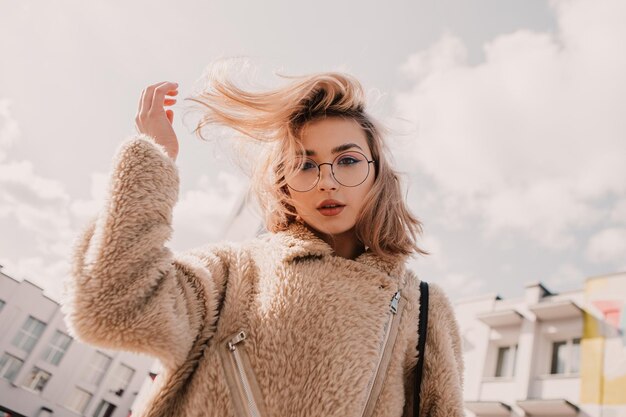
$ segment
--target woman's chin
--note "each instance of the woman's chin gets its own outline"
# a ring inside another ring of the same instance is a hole
[[[349,231],[353,229],[354,225],[336,223],[330,222],[323,222],[317,223],[311,224],[308,225],[317,232],[328,235],[340,235]]]

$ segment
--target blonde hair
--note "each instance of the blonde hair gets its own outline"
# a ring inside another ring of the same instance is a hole
[[[266,230],[273,232],[285,230],[297,217],[285,180],[295,169],[289,162],[303,148],[298,138],[307,124],[325,117],[340,117],[356,121],[365,133],[375,164],[376,177],[373,185],[366,197],[355,227],[358,239],[373,252],[384,258],[415,253],[428,254],[417,246],[417,238],[422,232],[422,224],[409,210],[403,198],[398,174],[389,163],[389,153],[383,138],[384,127],[365,111],[365,96],[360,82],[351,75],[337,72],[324,72],[301,76],[275,75],[292,81],[282,87],[257,91],[242,88],[236,85],[228,74],[228,67],[222,65],[219,70],[213,69],[206,79],[207,83],[203,89],[186,99],[201,104],[202,116],[194,131],[201,139],[206,139],[202,133],[203,128],[217,125],[233,129],[254,142],[266,144],[265,151],[252,173],[251,187],[264,215]]]

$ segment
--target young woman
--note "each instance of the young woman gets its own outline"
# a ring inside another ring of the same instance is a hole
[[[402,199],[398,177],[389,163],[380,127],[366,111],[361,84],[351,76],[339,73],[321,73],[292,79],[279,89],[257,92],[243,90],[227,79],[215,77],[204,91],[191,99],[203,106],[204,114],[195,132],[210,124],[229,127],[256,141],[263,141],[266,151],[251,181],[264,213],[268,233],[245,242],[212,244],[182,253],[173,253],[164,245],[172,233],[172,210],[178,199],[179,179],[175,162],[179,148],[172,126],[173,111],[164,107],[174,104],[178,84],[164,82],[148,86],[142,94],[136,120],[138,133],[123,143],[115,158],[107,203],[77,241],[64,307],[72,334],[85,342],[108,348],[143,352],[159,359],[165,370],[158,378],[142,416],[342,416],[412,416],[415,369],[418,358],[419,279],[404,266],[409,255],[422,252],[415,241],[422,228]],[[459,331],[449,299],[438,285],[431,283],[427,340],[421,396],[421,415],[435,417],[463,416],[463,363]]]

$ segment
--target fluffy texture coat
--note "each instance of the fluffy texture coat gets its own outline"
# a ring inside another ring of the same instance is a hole
[[[66,282],[63,306],[71,333],[82,341],[102,347],[147,353],[159,359],[166,369],[157,379],[150,400],[140,416],[238,416],[218,350],[230,336],[241,330],[248,332],[245,347],[250,372],[255,380],[264,417],[319,416],[361,417],[370,379],[375,372],[389,304],[395,292],[401,288],[404,306],[379,395],[370,415],[381,417],[411,416],[415,365],[418,357],[417,334],[419,307],[419,279],[405,268],[406,257],[384,260],[367,251],[354,260],[334,256],[330,246],[313,235],[303,224],[295,223],[285,232],[269,234],[241,243],[212,244],[175,255],[164,245],[172,233],[172,211],[178,197],[179,179],[177,167],[153,138],[139,133],[121,144],[114,161],[106,206],[81,234],[75,245],[72,274]],[[463,363],[460,336],[451,303],[438,284],[430,283],[429,321],[422,390],[422,416],[441,417],[463,416]]]

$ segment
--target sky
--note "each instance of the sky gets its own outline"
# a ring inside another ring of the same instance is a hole
[[[403,174],[408,204],[425,226],[420,245],[432,254],[409,263],[421,279],[442,285],[453,302],[494,292],[505,298],[522,296],[526,283],[541,282],[554,292],[581,289],[587,277],[626,271],[626,67],[626,3],[622,0],[467,0],[389,1],[296,2],[273,0],[259,2],[195,1],[169,2],[74,1],[0,1],[0,261],[4,272],[19,280],[26,279],[42,287],[47,295],[58,300],[62,281],[69,272],[73,242],[82,227],[103,206],[113,157],[120,144],[135,133],[134,120],[142,88],[159,81],[179,82],[174,124],[181,147],[178,162],[182,188],[174,213],[174,237],[167,245],[180,252],[222,238],[225,227],[246,188],[246,177],[232,161],[232,151],[225,141],[201,141],[191,132],[198,117],[187,113],[184,100],[202,84],[205,67],[215,60],[242,56],[250,61],[260,86],[280,83],[275,73],[298,75],[322,71],[345,71],[357,76],[368,93],[368,110],[394,131],[387,139],[397,167]]]

